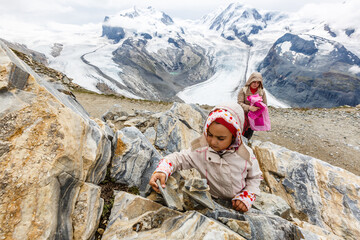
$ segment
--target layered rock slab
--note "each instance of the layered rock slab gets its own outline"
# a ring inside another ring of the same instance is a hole
[[[99,189],[96,185],[105,178],[106,168],[110,161],[112,133],[104,123],[92,120],[86,112],[71,94],[60,84],[53,84],[45,81],[14,55],[12,51],[0,41],[0,183],[0,239],[71,239],[81,235],[88,239],[94,234],[102,211],[102,202]],[[82,217],[79,221],[77,217],[79,213]],[[94,213],[88,209],[95,209]]]
[[[270,189],[271,193],[279,196],[286,201],[291,208],[294,217],[294,221],[300,226],[320,235],[333,238],[337,237],[347,239],[357,239],[360,234],[360,177],[353,174],[345,170],[331,165],[318,159],[295,152],[269,142],[254,142],[253,146],[262,170],[264,174],[264,178]]]
[[[106,229],[102,238],[103,240],[128,239],[194,239],[192,240],[201,239],[245,239],[221,224],[195,211],[190,211],[183,213],[167,208],[150,200],[123,192],[118,192],[115,197],[114,206]]]

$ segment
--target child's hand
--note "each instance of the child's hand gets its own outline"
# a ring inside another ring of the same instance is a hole
[[[249,109],[251,111],[256,111],[261,108],[254,106],[250,106]]]
[[[166,188],[165,187],[166,174],[161,172],[158,172],[154,173],[151,177],[150,182],[149,180],[149,184],[156,192],[160,193],[159,187],[158,186],[156,182],[157,179],[159,179],[161,184],[162,188]]]
[[[247,212],[248,210],[244,203],[242,201],[238,200],[233,200],[232,202],[232,206],[234,210],[243,212]]]

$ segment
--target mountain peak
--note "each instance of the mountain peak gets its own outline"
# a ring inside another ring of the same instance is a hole
[[[354,83],[354,89],[359,89],[358,82],[360,75],[360,62],[356,56],[360,56],[358,46],[360,29],[352,24],[356,19],[340,27],[332,22],[309,16],[303,17],[297,13],[288,13],[262,10],[237,3],[222,8],[211,14],[201,21],[179,20],[174,23],[168,15],[152,7],[142,8],[135,7],[104,18],[101,38],[99,29],[93,31],[97,25],[83,35],[62,34],[59,40],[58,32],[45,47],[43,41],[34,43],[39,51],[48,53],[50,65],[63,70],[78,83],[90,90],[108,93],[110,92],[122,95],[150,99],[166,100],[175,96],[186,102],[210,104],[215,104],[220,101],[236,100],[236,93],[245,82],[249,74],[254,71],[260,71],[263,75],[265,82],[277,81],[282,83],[299,81],[288,104],[295,106],[305,102],[307,96],[314,92],[314,81],[321,78],[325,84],[328,79],[329,84],[318,89],[331,96],[325,100],[338,105],[346,102],[336,102],[332,94],[344,89],[344,82]],[[269,104],[273,106],[288,106],[279,101],[282,93],[290,88],[279,84],[272,89],[267,87]],[[343,97],[356,99],[347,105],[358,104],[358,94],[347,94]],[[71,61],[79,62],[86,70],[80,71],[77,64],[67,64]],[[290,70],[295,78],[289,79],[284,72]],[[276,68],[281,69],[271,74],[265,72]],[[277,43],[270,55],[266,57],[276,41]],[[295,93],[304,98],[296,98]],[[299,70],[304,73],[300,77]],[[273,65],[266,67],[268,63]]]
[[[205,18],[204,19],[204,23],[210,25],[209,29],[214,30],[220,32],[223,37],[229,40],[233,40],[238,39],[251,47],[253,44],[248,37],[252,34],[256,34],[267,27],[267,20],[271,19],[268,14],[264,16],[261,15],[258,10],[252,7],[238,3],[231,4],[225,9],[212,14]],[[239,29],[243,29],[240,32]]]
[[[113,16],[107,18],[104,22],[108,25],[123,25],[127,23],[128,23],[133,27],[134,22],[135,23],[148,24],[152,24],[161,23],[167,25],[171,25],[174,23],[171,17],[164,13],[164,12],[156,10],[156,9],[150,6],[146,8],[137,8],[135,5],[134,7],[123,11]]]
[[[152,7],[142,8],[137,8],[135,5],[133,8],[122,11],[116,15],[110,16],[105,17],[102,28],[103,28],[102,36],[107,36],[107,38],[114,40],[116,43],[125,38],[125,36],[146,36],[146,38],[151,38],[155,36],[161,36],[167,34],[171,35],[181,32],[181,29],[175,25],[171,17],[161,11],[159,11]]]

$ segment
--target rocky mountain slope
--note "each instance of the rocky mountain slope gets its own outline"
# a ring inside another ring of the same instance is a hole
[[[189,147],[190,141],[201,134],[203,123],[207,116],[208,106],[201,107],[194,104],[174,103],[168,111],[165,103],[161,103],[159,112],[149,111],[151,104],[143,110],[127,113],[125,108],[118,105],[114,106],[99,119],[89,116],[74,94],[77,86],[60,84],[61,75],[55,74],[55,78],[44,78],[47,71],[43,69],[42,78],[0,41],[1,73],[0,84],[2,104],[0,110],[0,169],[1,189],[0,218],[1,224],[0,239],[82,239],[92,239],[101,235],[103,239],[116,239],[139,238],[144,239],[189,237],[193,239],[249,239],[358,239],[360,226],[358,215],[360,204],[357,200],[360,177],[342,169],[315,158],[295,152],[270,142],[251,141],[251,146],[259,162],[264,178],[260,187],[261,192],[252,208],[246,213],[238,212],[219,204],[208,195],[206,181],[199,180],[196,171],[181,171],[169,177],[165,191],[160,195],[150,191],[149,178],[164,154]],[[102,185],[111,182],[111,186],[123,184],[138,191],[115,191],[110,201],[104,201]],[[175,211],[165,199],[176,196],[179,200]],[[111,211],[109,218],[101,218],[101,214]],[[95,104],[93,95],[91,105]],[[358,117],[358,112],[353,116]]]
[[[272,126],[272,130],[267,132],[255,132],[252,140],[269,141],[300,153],[318,158],[331,164],[345,169],[357,175],[360,175],[360,146],[359,142],[360,136],[360,106],[354,107],[345,106],[336,108],[314,108],[310,109],[302,108],[277,108],[269,107],[269,113]],[[53,81],[59,81],[67,86],[73,91],[68,94],[73,94],[81,105],[86,109],[92,117],[100,119],[103,114],[115,104],[119,104],[125,113],[132,114],[138,110],[145,110],[153,112],[160,112],[170,108],[172,106],[172,102],[133,99],[111,95],[99,94],[87,91],[74,83],[63,74],[45,66],[39,63],[27,55],[16,52],[20,58],[30,66],[39,74]],[[202,105],[205,109],[209,110],[213,107],[206,105]]]
[[[271,131],[265,132],[255,132],[252,140],[269,141],[300,153],[318,158],[331,164],[345,169],[357,175],[360,175],[360,146],[359,142],[360,136],[360,106],[354,107],[345,106],[344,107],[325,109],[327,108],[302,109],[298,108],[288,109],[270,108],[269,111],[272,127]],[[93,117],[100,118],[109,109],[117,103],[123,111],[132,114],[140,110],[145,110],[153,112],[160,112],[170,108],[172,106],[172,102],[145,101],[97,94],[80,91],[72,91],[81,104]],[[212,106],[202,106],[206,109],[210,110]]]

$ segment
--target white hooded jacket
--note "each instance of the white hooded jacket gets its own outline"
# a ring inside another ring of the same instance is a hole
[[[206,178],[210,187],[210,193],[214,198],[233,199],[240,193],[244,191],[258,195],[260,194],[259,186],[262,179],[262,174],[258,162],[251,149],[240,142],[238,147],[230,149],[224,150],[220,153],[210,148],[206,140],[206,134],[194,140],[191,145],[191,148],[180,152],[173,153],[165,157],[166,161],[170,163],[172,174],[174,171],[195,168],[200,172],[202,178]],[[241,129],[239,129],[238,134],[241,134],[244,121],[244,112],[241,106],[235,103],[230,103],[217,106],[212,110],[221,109],[227,110],[240,123]]]

